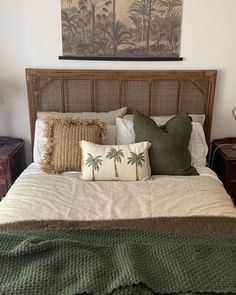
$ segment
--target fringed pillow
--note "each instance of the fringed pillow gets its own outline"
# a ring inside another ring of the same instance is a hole
[[[79,144],[80,140],[86,140],[95,143],[99,144],[103,144],[104,137],[106,130],[106,124],[98,120],[75,120],[67,118],[68,119],[49,119],[45,120],[45,127],[44,131],[47,142],[44,157],[41,166],[44,172],[51,173],[58,173],[66,171],[81,171],[81,152]]]

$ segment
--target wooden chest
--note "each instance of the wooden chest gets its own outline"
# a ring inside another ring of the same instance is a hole
[[[24,157],[24,143],[22,139],[18,139],[14,138],[0,136],[0,197],[5,196],[7,192],[15,180],[20,174],[22,171],[24,167],[23,159]]]
[[[236,138],[225,138],[223,139],[218,139],[213,141],[212,148],[212,167],[213,169],[217,174],[220,179],[223,183],[228,193],[231,197],[232,198],[235,205],[236,207],[236,150],[232,148],[232,144],[236,144]]]

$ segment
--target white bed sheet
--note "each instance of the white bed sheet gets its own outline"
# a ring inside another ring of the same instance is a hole
[[[236,217],[236,210],[229,196],[214,172],[206,167],[197,168],[201,176],[153,176],[151,180],[143,182],[129,181],[108,181],[86,182],[80,179],[80,174],[77,172],[69,172],[58,175],[50,175],[43,172],[38,164],[33,163],[28,167],[16,181],[4,199],[0,203],[0,223],[12,222],[16,221],[25,220],[61,219],[65,220],[95,220],[108,219],[141,218],[168,216],[223,216]]]

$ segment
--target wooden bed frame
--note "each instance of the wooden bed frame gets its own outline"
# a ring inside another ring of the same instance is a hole
[[[27,88],[28,92],[31,134],[32,144],[34,139],[34,127],[38,111],[75,112],[93,111],[100,112],[105,112],[127,106],[129,114],[135,109],[148,115],[174,115],[184,111],[190,114],[205,114],[206,118],[204,127],[207,143],[210,143],[212,117],[217,71],[213,70],[177,71],[127,71],[85,70],[38,69],[26,69]]]

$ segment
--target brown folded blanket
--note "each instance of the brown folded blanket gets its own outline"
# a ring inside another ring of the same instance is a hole
[[[29,220],[16,222],[12,223],[0,224],[0,230],[15,229],[32,229],[55,228],[77,228],[100,229],[113,229],[117,228],[122,229],[126,228],[131,229],[156,230],[163,232],[188,233],[213,233],[232,234],[236,234],[236,218],[209,216],[210,217],[202,216],[194,216],[192,217],[164,217],[150,218],[132,219],[110,220],[96,220],[92,221],[68,220]]]

